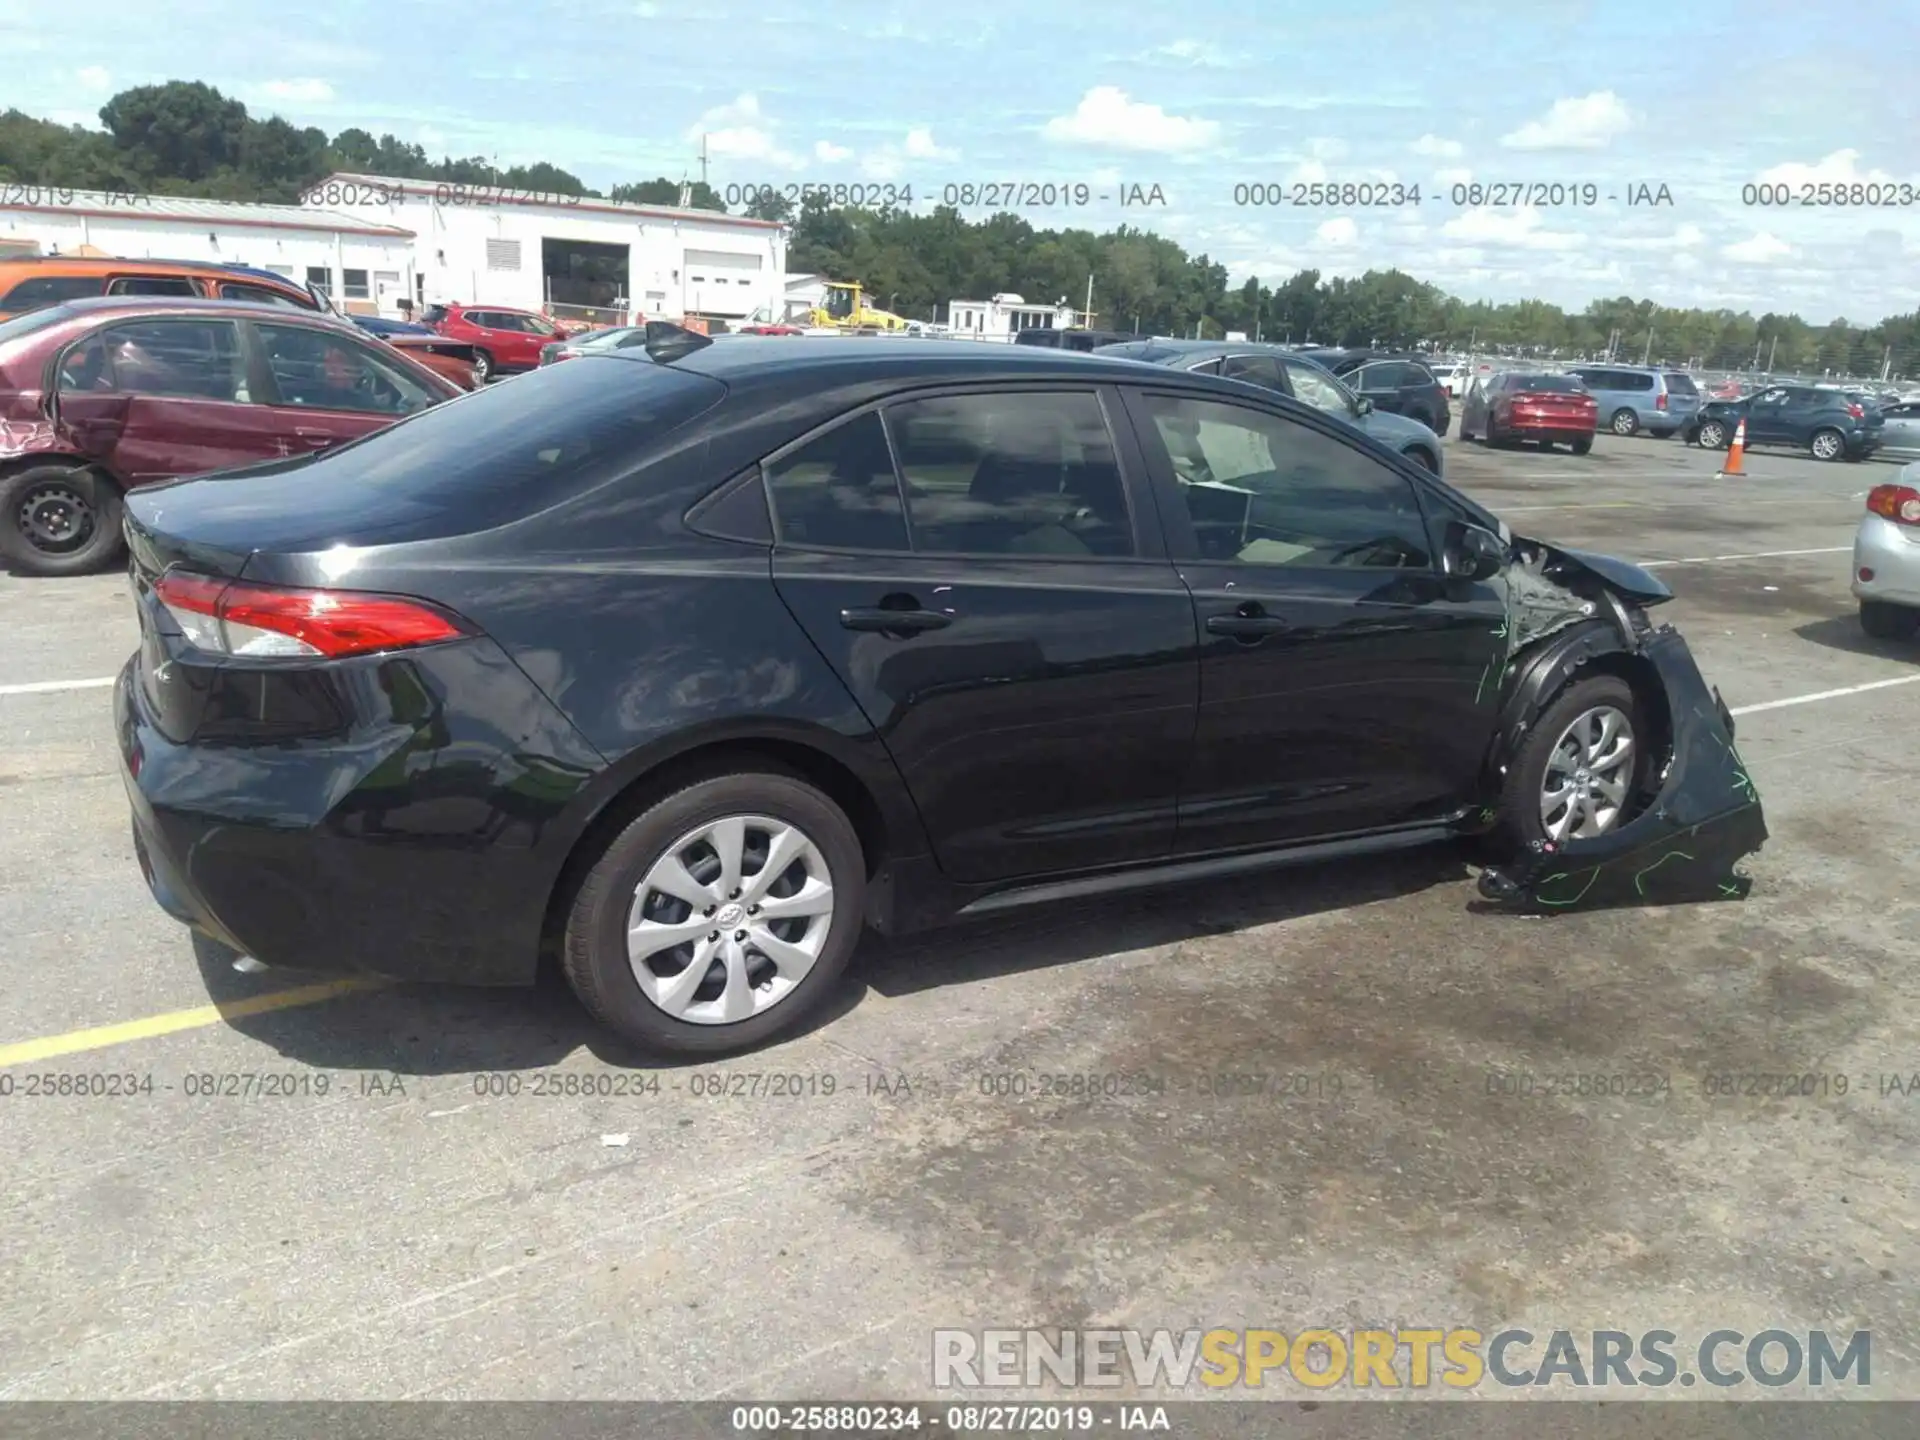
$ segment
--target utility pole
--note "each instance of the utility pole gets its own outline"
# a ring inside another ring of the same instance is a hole
[[[1768,352],[1767,373],[1770,377],[1774,369],[1774,364],[1777,347],[1777,334],[1771,341]]]
[[[700,156],[701,182],[703,187],[707,186],[709,161],[708,148],[708,136],[703,134]]]
[[[1883,359],[1883,364],[1880,378],[1882,382],[1886,382],[1890,374],[1891,360],[1891,345],[1889,344],[1886,349]]]
[[[1087,282],[1086,299],[1083,324],[1091,330],[1093,315],[1092,309],[1093,283],[1093,275],[1090,269]]]

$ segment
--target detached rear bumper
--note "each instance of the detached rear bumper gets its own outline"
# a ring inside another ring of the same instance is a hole
[[[1682,636],[1669,628],[1648,639],[1644,651],[1665,685],[1673,729],[1671,759],[1654,802],[1634,820],[1605,836],[1558,845],[1539,844],[1512,864],[1483,871],[1478,885],[1484,898],[1513,908],[1537,912],[1638,904],[1663,904],[1745,898],[1752,884],[1735,866],[1765,843],[1768,833],[1756,788],[1734,744],[1734,721],[1717,692],[1709,688]]]

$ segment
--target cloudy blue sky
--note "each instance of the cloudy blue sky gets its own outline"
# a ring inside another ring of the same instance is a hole
[[[1345,275],[1392,264],[1470,298],[1538,297],[1576,308],[1599,294],[1866,321],[1920,306],[1920,202],[1868,209],[1745,207],[1743,184],[1860,181],[1920,188],[1920,32],[1910,0],[1858,0],[1832,12],[1795,0],[1694,0],[1637,6],[1568,0],[1278,0],[1186,3],[839,0],[281,0],[98,0],[83,7],[0,0],[7,105],[86,124],[114,90],[171,78],[202,79],[296,123],[390,131],[439,153],[496,155],[502,165],[548,159],[601,186],[632,178],[695,175],[705,134],[715,186],[876,181],[912,184],[922,206],[951,183],[1009,181],[1160,185],[1165,207],[1031,211],[1035,223],[1144,224],[1268,282],[1307,266]],[[1452,204],[1453,183],[1593,183],[1603,195],[1666,184],[1671,207],[1475,207]],[[1314,181],[1420,184],[1425,203],[1395,208],[1235,206],[1236,183]]]

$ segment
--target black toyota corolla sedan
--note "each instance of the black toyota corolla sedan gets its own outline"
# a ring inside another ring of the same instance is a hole
[[[1479,886],[1492,904],[1535,908],[1744,895],[1734,864],[1766,837],[1726,710],[1673,630],[1647,617],[1670,592],[1636,566],[1527,539],[1399,455],[1318,410],[1240,382],[1028,347],[696,336],[659,324],[643,346],[597,353],[455,400],[329,452],[141,489],[126,508],[142,646],[119,677],[114,703],[138,855],[153,895],[173,915],[267,966],[491,985],[528,984],[550,958],[602,1022],[659,1050],[705,1055],[751,1047],[797,1025],[833,986],[865,925],[898,933],[1010,907],[1475,835],[1501,852]]]

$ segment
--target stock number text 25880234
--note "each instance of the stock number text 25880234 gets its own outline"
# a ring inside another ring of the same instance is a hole
[[[1367,181],[1363,182],[1244,182],[1233,186],[1232,201],[1236,206],[1269,208],[1370,207],[1392,207],[1419,206],[1423,201],[1419,184]]]

